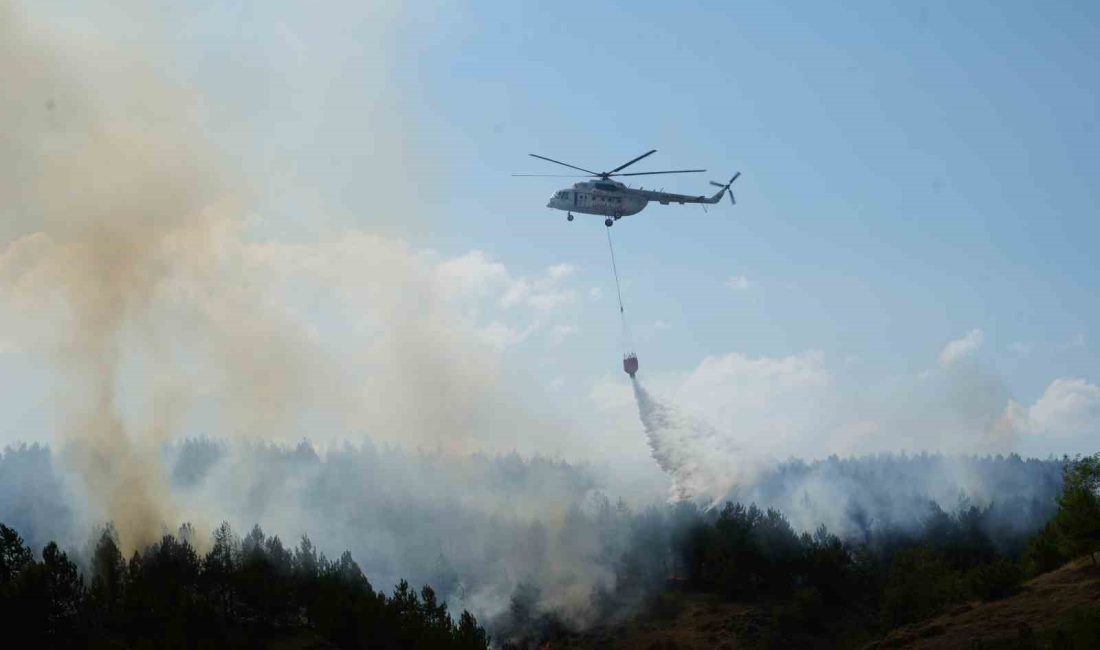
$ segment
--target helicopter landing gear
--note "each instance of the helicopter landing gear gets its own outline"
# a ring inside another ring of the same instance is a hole
[[[574,215],[570,214],[572,213],[567,213],[567,221],[573,221],[574,219]]]
[[[610,227],[612,226],[614,222],[611,218],[607,218],[604,223],[606,227]]]

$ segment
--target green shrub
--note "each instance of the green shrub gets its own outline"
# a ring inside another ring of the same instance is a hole
[[[992,562],[975,567],[967,573],[966,582],[971,594],[984,601],[996,600],[1011,595],[1017,591],[1023,578],[1023,571],[1016,563],[1003,557]]]
[[[1100,647],[1100,608],[1083,606],[1068,611],[1059,617],[1055,625],[1045,630],[1039,636],[1039,643],[1037,647],[1061,649],[1086,650]]]
[[[1096,552],[1100,547],[1100,453],[1092,456],[1079,457],[1065,467],[1063,491],[1058,498],[1059,509],[1055,517],[1055,523],[1058,528],[1060,548],[1070,559],[1087,553],[1096,565]]]
[[[961,600],[963,595],[962,583],[959,573],[951,569],[943,559],[929,549],[918,547],[898,553],[891,565],[882,598],[881,613],[882,624],[888,629],[941,614],[948,605]]]
[[[1056,569],[1066,562],[1068,558],[1062,552],[1058,529],[1054,522],[1050,522],[1030,540],[1022,556],[1023,567],[1027,576],[1032,577]]]

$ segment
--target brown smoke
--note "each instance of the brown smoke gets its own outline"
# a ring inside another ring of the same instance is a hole
[[[0,310],[12,310],[0,333],[22,347],[46,353],[60,385],[56,403],[62,425],[57,445],[87,491],[90,521],[113,520],[126,547],[138,547],[187,518],[200,525],[218,522],[219,512],[193,510],[172,497],[160,455],[162,443],[185,430],[209,435],[289,440],[366,434],[385,442],[461,453],[484,447],[487,433],[499,447],[514,448],[518,431],[525,441],[548,438],[549,425],[531,418],[503,386],[495,361],[452,303],[452,291],[436,277],[436,259],[395,240],[353,230],[307,243],[250,240],[243,214],[251,199],[240,176],[221,167],[217,143],[209,142],[200,121],[202,99],[165,82],[137,51],[112,48],[87,35],[62,34],[58,26],[35,23],[0,2],[0,73],[5,93],[0,104],[0,239]],[[343,303],[339,318],[367,333],[326,340],[316,332],[311,305],[297,305],[280,291]]]
[[[90,40],[46,32],[13,8],[0,4],[0,72],[5,94],[0,104],[0,205],[4,213],[0,233],[0,288],[27,324],[21,340],[37,343],[51,353],[65,382],[57,403],[61,410],[63,455],[82,480],[92,506],[117,525],[125,545],[134,547],[153,540],[176,519],[158,449],[196,389],[179,361],[180,348],[201,341],[210,356],[220,358],[218,379],[240,390],[233,403],[256,422],[239,423],[243,429],[268,423],[292,402],[303,361],[294,344],[295,335],[271,323],[247,287],[229,286],[220,271],[219,242],[235,227],[226,210],[225,186],[201,131],[186,117],[193,99],[162,84],[136,58]],[[136,394],[147,408],[134,418],[120,402]]]

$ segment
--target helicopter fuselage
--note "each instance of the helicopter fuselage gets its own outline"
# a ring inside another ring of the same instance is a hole
[[[560,190],[554,194],[548,202],[547,207],[573,213],[590,214],[616,218],[633,215],[641,211],[652,201],[667,205],[671,203],[683,204],[688,203],[716,203],[721,196],[721,192],[713,197],[684,195],[632,188],[618,182],[605,180],[598,180],[575,183],[572,188]]]
[[[609,181],[578,182],[571,188],[558,191],[551,198],[546,207],[577,213],[617,217],[636,214],[646,207],[647,200],[634,194],[623,184]]]

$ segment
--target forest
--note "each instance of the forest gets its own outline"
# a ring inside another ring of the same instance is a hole
[[[968,601],[992,601],[1015,593],[1023,581],[1100,548],[1100,457],[1039,461],[1008,457],[885,456],[784,463],[718,505],[684,502],[637,507],[604,496],[596,469],[539,458],[476,456],[455,464],[432,454],[348,448],[319,455],[307,445],[232,451],[208,440],[169,449],[175,493],[201,496],[222,469],[231,470],[248,511],[222,498],[221,507],[261,522],[277,516],[286,535],[288,521],[323,538],[301,536],[293,549],[255,525],[241,538],[228,522],[203,535],[188,524],[125,559],[117,533],[108,524],[85,540],[47,449],[31,445],[0,453],[0,521],[5,521],[0,559],[1,612],[54,645],[263,645],[286,638],[346,647],[542,647],[600,646],[580,643],[592,629],[672,617],[692,595],[753,606],[757,613],[737,633],[738,642],[762,647],[859,645]],[[1066,634],[1100,635],[1095,611],[1079,616]],[[346,540],[355,548],[334,562],[324,556]],[[371,583],[397,586],[387,596]]]
[[[859,540],[844,540],[820,526],[812,533],[796,533],[782,511],[730,502],[717,509],[702,512],[685,504],[678,510],[681,523],[671,541],[673,565],[671,575],[653,572],[649,559],[661,549],[636,545],[617,562],[617,590],[594,595],[592,606],[611,619],[625,594],[647,593],[634,622],[675,616],[682,592],[709,594],[730,602],[757,605],[763,614],[750,619],[737,632],[738,642],[754,647],[863,647],[895,628],[941,614],[953,606],[972,601],[994,601],[1014,594],[1024,581],[1086,555],[1095,567],[1100,546],[1100,454],[1064,463],[1064,479],[1051,516],[1036,533],[1026,534],[1004,526],[997,505],[976,506],[963,501],[950,513],[928,501],[922,525],[914,529],[890,528],[872,530]],[[538,647],[540,639],[556,639],[561,647],[577,646],[578,636],[552,614],[532,618],[531,588],[513,596],[509,622],[496,630],[512,649]],[[1067,612],[1062,620],[1048,622],[1050,638],[1037,637],[1016,647],[1094,648],[1100,644],[1100,607]],[[636,588],[648,582],[650,590]]]
[[[214,531],[212,549],[200,557],[191,542],[194,534],[189,525],[124,560],[113,527],[104,528],[85,575],[54,542],[46,545],[37,559],[16,531],[0,523],[0,609],[4,614],[4,632],[32,647],[266,647],[278,642],[299,641],[313,646],[321,642],[338,647],[487,649],[490,637],[469,612],[463,611],[456,621],[429,585],[418,591],[402,580],[389,596],[374,589],[348,551],[335,561],[328,559],[304,536],[295,548],[287,548],[277,536],[267,537],[257,525],[241,540],[226,523]]]

